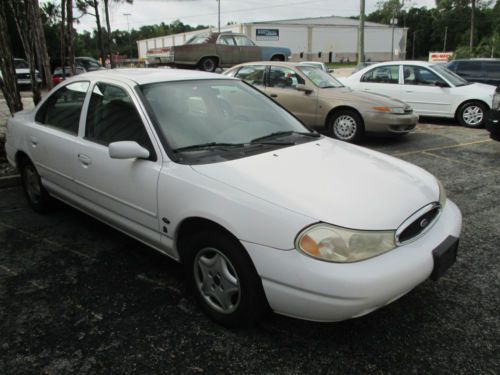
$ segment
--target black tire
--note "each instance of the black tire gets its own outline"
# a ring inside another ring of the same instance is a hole
[[[19,167],[21,175],[23,189],[28,202],[34,211],[41,213],[47,213],[50,209],[52,205],[51,197],[43,186],[39,175],[33,163],[28,159],[23,159]]]
[[[217,323],[230,328],[239,328],[253,325],[261,319],[268,309],[261,281],[250,258],[241,244],[237,240],[222,232],[203,231],[196,234],[187,241],[183,249],[184,253],[182,258],[190,287],[193,291],[197,301],[204,312]],[[221,269],[226,270],[220,273]]]
[[[279,55],[276,55],[272,57],[271,60],[272,61],[284,61],[284,58],[283,57]]]
[[[215,72],[218,66],[217,61],[215,58],[209,57],[205,57],[207,58],[204,58],[200,61],[199,66],[200,70],[206,71],[209,72]]]
[[[352,110],[345,109],[347,110],[341,110],[335,113],[330,119],[328,125],[328,130],[330,135],[335,138],[343,141],[350,142],[355,142],[359,140],[364,134],[364,127],[362,119],[358,113]]]
[[[484,127],[487,108],[482,102],[476,101],[471,101],[465,103],[461,105],[458,111],[457,118],[458,122],[462,125],[469,128],[480,128]]]

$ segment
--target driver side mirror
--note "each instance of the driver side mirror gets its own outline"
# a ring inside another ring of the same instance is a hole
[[[297,84],[296,86],[296,90],[301,91],[306,93],[304,94],[309,94],[313,92],[314,91],[310,89],[304,84]]]
[[[141,146],[135,141],[121,141],[110,143],[108,147],[109,156],[114,159],[148,159],[150,156],[150,152],[145,148]]]
[[[332,74],[333,72],[334,74],[334,69],[328,69],[328,73]]]

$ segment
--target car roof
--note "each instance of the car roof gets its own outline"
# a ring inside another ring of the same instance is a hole
[[[302,64],[299,62],[291,62],[271,61],[253,61],[255,62],[250,62],[239,64],[229,69],[231,70],[235,68],[252,65],[266,65],[266,66],[270,65],[277,66],[292,67],[303,66],[307,64]]]
[[[429,66],[435,65],[435,63],[425,61],[409,60],[402,60],[398,61],[394,60],[396,61],[389,61],[378,63],[371,64],[370,67],[382,66],[393,65],[409,65],[424,66],[428,67]]]
[[[104,69],[81,74],[75,79],[80,80],[86,78],[96,80],[108,78],[130,84],[137,84],[141,85],[145,84],[161,82],[193,80],[218,79],[233,79],[220,74],[203,72],[199,71],[178,69],[158,68],[121,68],[119,69]]]

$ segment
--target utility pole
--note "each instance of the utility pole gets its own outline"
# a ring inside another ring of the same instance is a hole
[[[395,11],[393,14],[393,18],[391,19],[392,29],[391,47],[391,60],[394,60],[394,42],[395,24],[397,23],[397,19],[395,17]]]
[[[475,17],[475,10],[476,0],[471,0],[471,11],[470,30],[470,44],[469,49],[470,57],[472,57],[474,41],[474,37]]]
[[[364,32],[365,10],[365,0],[360,0],[360,16],[359,21],[358,42],[358,64],[361,63],[365,61],[364,44]]]
[[[443,52],[446,52],[447,35],[447,30],[448,28],[446,25],[445,29],[444,40],[443,48]]]
[[[130,31],[129,22],[129,16],[131,16],[131,13],[124,13],[123,16],[125,16],[127,20],[128,40],[129,38],[129,59],[131,59],[132,55],[132,47]]]
[[[220,34],[220,0],[217,0],[218,4],[218,31]]]

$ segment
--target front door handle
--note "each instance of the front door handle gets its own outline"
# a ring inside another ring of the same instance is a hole
[[[31,136],[30,139],[32,146],[35,147],[38,145],[38,140],[35,136]]]
[[[278,96],[277,94],[270,94],[270,97],[275,98],[279,97]]]
[[[88,155],[80,153],[78,154],[78,158],[84,166],[87,166],[91,164],[91,159]]]
[[[404,91],[407,93],[411,93],[414,91],[408,90]]]
[[[373,89],[366,88],[362,90],[366,91],[370,91]]]

